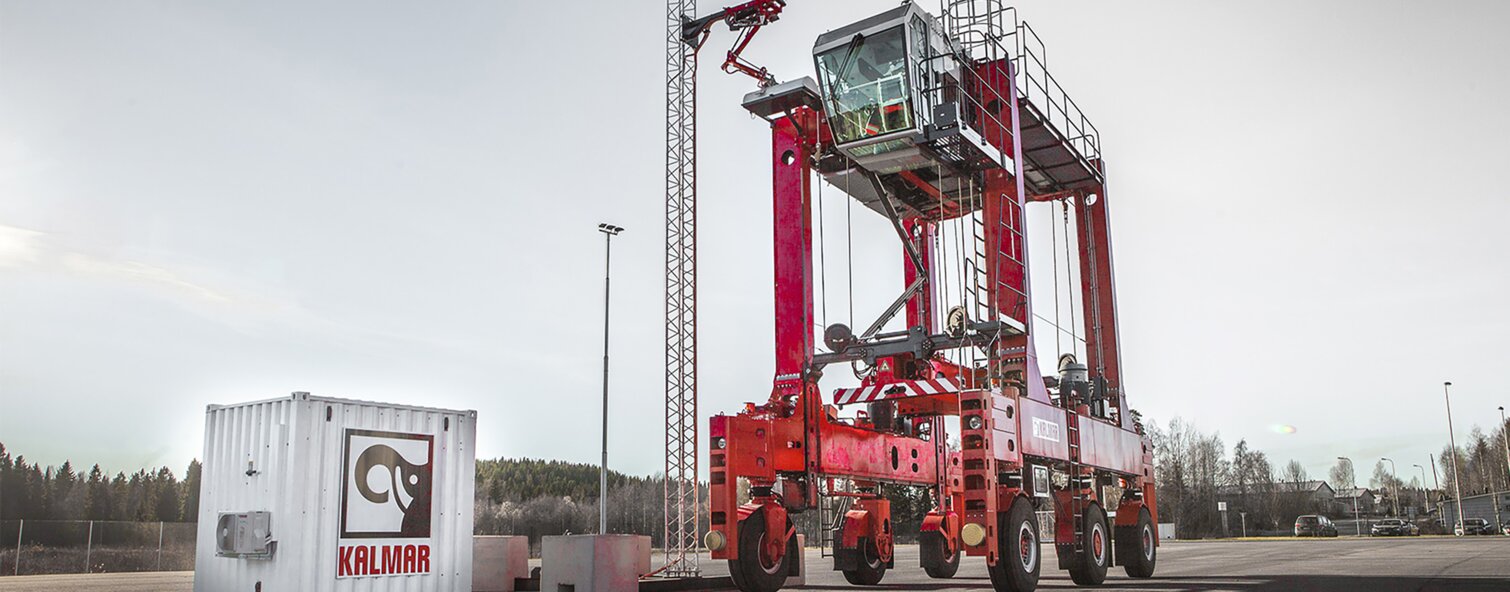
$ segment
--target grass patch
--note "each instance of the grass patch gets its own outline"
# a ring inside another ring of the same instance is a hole
[[[22,547],[20,556],[19,575],[169,571],[190,571],[194,570],[195,554],[194,547],[190,545],[175,545],[162,548],[161,559],[156,548],[98,546],[87,553],[88,565],[86,569],[86,552],[85,548],[32,545]],[[16,550],[12,548],[0,551],[0,576],[7,576],[16,573]]]

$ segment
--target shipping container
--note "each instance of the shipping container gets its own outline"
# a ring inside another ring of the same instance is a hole
[[[300,392],[290,397],[207,409],[195,569],[195,592],[251,592],[468,591],[471,581],[476,412],[448,410],[319,397]]]

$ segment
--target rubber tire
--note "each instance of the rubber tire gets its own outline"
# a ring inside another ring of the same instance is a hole
[[[794,552],[802,552],[796,548],[796,536],[788,540],[786,553],[772,571],[768,571],[762,566],[759,556],[759,544],[766,530],[766,524],[762,509],[758,509],[738,524],[739,556],[728,561],[731,579],[737,588],[743,592],[777,592],[785,583],[788,576],[790,558]],[[788,519],[788,529],[792,523]]]
[[[1008,511],[998,520],[998,535],[997,564],[993,566],[988,565],[988,572],[993,589],[997,592],[1031,592],[1036,589],[1042,570],[1043,556],[1037,516],[1028,500],[1022,497],[1017,497]],[[1019,544],[1023,527],[1031,533],[1031,567],[1025,566]]]
[[[1072,579],[1077,585],[1086,586],[1101,585],[1105,580],[1111,556],[1111,538],[1107,528],[1105,512],[1099,506],[1093,504],[1085,510],[1083,522],[1086,527],[1082,535],[1085,539],[1082,544],[1083,550],[1069,570]],[[1093,542],[1099,529],[1101,545],[1100,562],[1097,561]]]
[[[948,579],[955,576],[959,568],[962,550],[958,545],[949,559],[939,566],[924,566],[925,573],[931,578],[938,579]],[[942,534],[935,532],[929,532],[921,534],[919,546],[934,545],[941,547],[947,547],[946,539]],[[941,550],[939,556],[943,555]]]
[[[874,549],[874,545],[870,538],[862,538],[858,540],[858,545],[861,555],[858,569],[852,570],[841,570],[845,578],[850,584],[856,585],[871,586],[879,584],[883,578],[887,569],[886,563],[880,560],[878,552]]]
[[[1150,578],[1154,574],[1157,558],[1157,543],[1150,514],[1147,508],[1140,508],[1137,526],[1118,529],[1118,560],[1123,566],[1128,576],[1135,578]],[[1121,538],[1124,533],[1130,538],[1124,542]],[[1144,541],[1149,541],[1150,545],[1145,549]]]

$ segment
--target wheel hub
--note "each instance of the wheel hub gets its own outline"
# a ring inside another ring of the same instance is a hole
[[[1025,522],[1020,525],[1018,538],[1019,558],[1025,571],[1031,572],[1036,565],[1039,548],[1031,526]]]
[[[781,567],[781,545],[770,539],[767,533],[762,533],[759,545],[759,563],[762,570],[768,574],[775,574],[779,572]]]

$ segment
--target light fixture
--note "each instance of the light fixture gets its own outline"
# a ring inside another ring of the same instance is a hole
[[[975,523],[968,523],[962,527],[960,535],[963,542],[968,546],[978,546],[984,542],[986,534],[985,528],[979,524]]]
[[[726,543],[726,537],[722,532],[715,530],[711,530],[705,535],[704,542],[706,547],[711,551],[718,551],[723,549]]]

